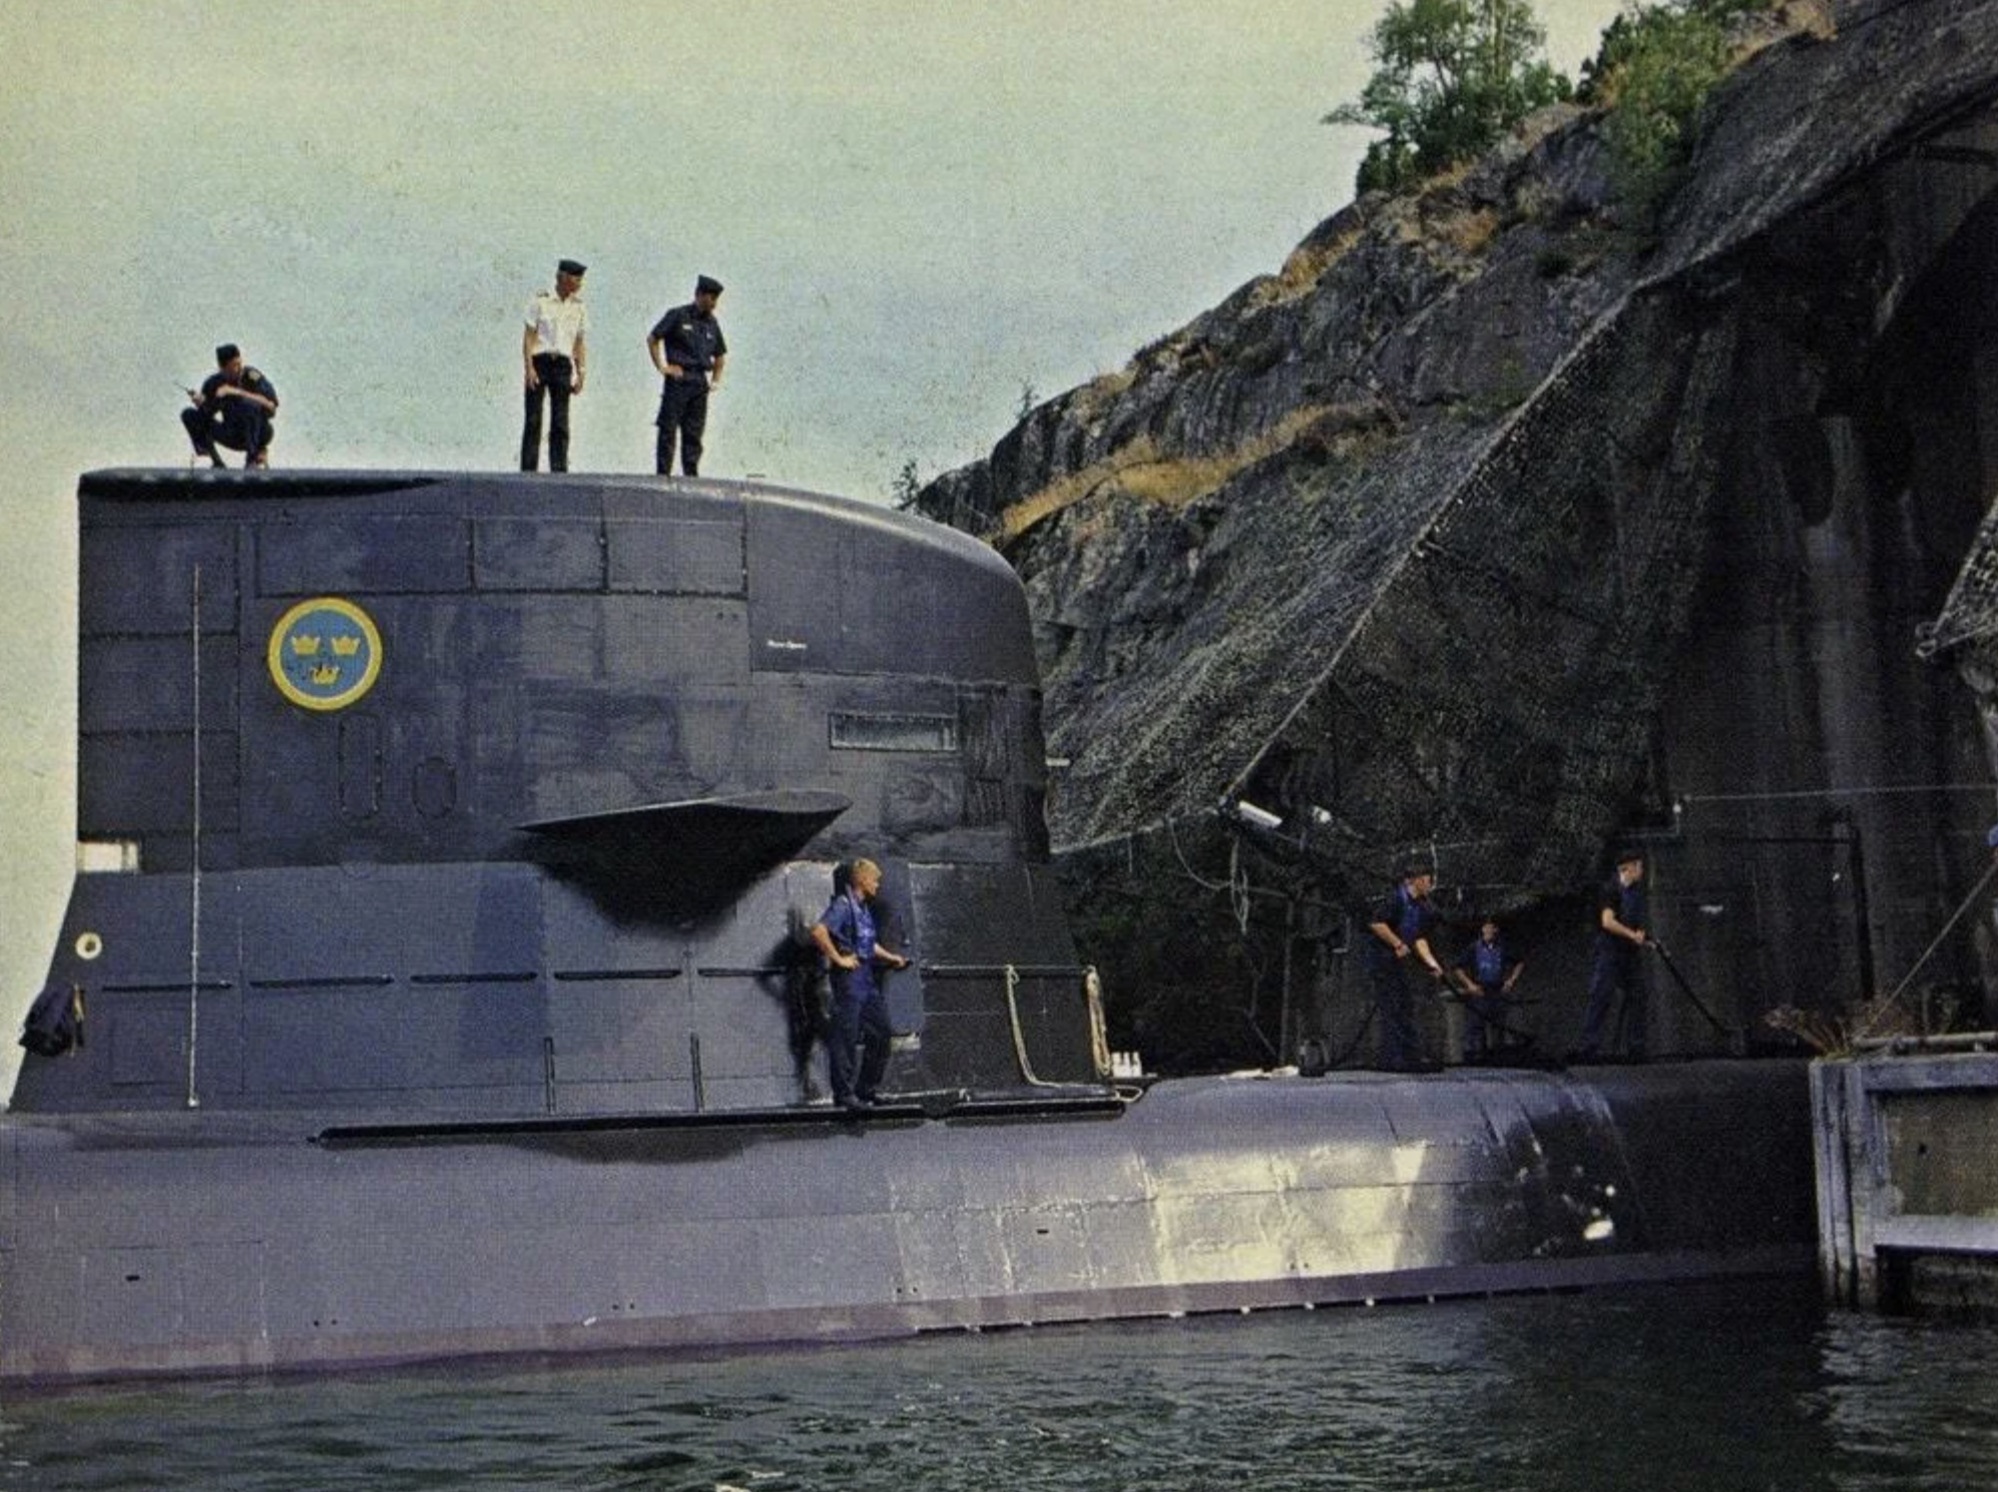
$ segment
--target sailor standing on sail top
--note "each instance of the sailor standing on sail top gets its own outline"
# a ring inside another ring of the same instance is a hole
[[[677,438],[683,474],[697,477],[701,460],[709,394],[720,387],[728,349],[715,310],[725,287],[709,275],[698,276],[693,302],[667,310],[648,335],[647,351],[663,380],[661,401],[657,418],[656,473],[670,475]]]
[[[586,379],[588,314],[580,294],[586,266],[570,258],[558,262],[555,291],[538,294],[528,303],[522,341],[524,413],[520,468],[526,473],[538,469],[544,398],[549,410],[548,456],[550,472],[568,471],[569,398],[582,395]]]
[[[863,1112],[877,1101],[878,1088],[886,1067],[893,1033],[876,967],[906,968],[909,960],[879,945],[872,909],[883,879],[879,867],[869,859],[855,860],[846,889],[835,893],[822,917],[811,929],[811,937],[830,967],[833,996],[831,1028],[827,1041],[829,1073],[834,1101],[848,1112]]]
[[[1380,1023],[1380,1066],[1386,1070],[1417,1071],[1425,1069],[1412,1016],[1412,998],[1406,976],[1409,960],[1414,959],[1433,980],[1445,977],[1428,938],[1436,916],[1427,899],[1434,885],[1434,874],[1417,867],[1405,868],[1396,886],[1376,908],[1367,926],[1371,936],[1367,950]]]

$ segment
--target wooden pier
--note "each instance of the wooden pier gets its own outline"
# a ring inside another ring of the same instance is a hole
[[[1873,1043],[1857,1055],[1813,1062],[1811,1076],[1821,1278],[1828,1301],[1880,1309],[1963,1309],[1982,1313],[1998,1311],[1998,1066],[1998,1032]]]

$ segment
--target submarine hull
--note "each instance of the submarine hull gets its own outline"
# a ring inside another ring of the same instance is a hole
[[[841,499],[730,483],[564,475],[102,471],[79,483],[79,873],[39,1007],[76,1023],[26,1058],[0,1131],[0,1382],[323,1368],[444,1358],[837,1340],[937,1330],[1812,1266],[1808,1089],[1801,1065],[1116,1083],[1096,972],[1080,966],[1046,850],[1047,771],[1029,617],[1018,578],[992,550],[936,525]],[[883,942],[911,959],[885,986],[895,1044],[879,1110],[852,1121],[822,1102],[825,995],[806,933],[855,856],[880,864]]]
[[[1802,1064],[1703,1063],[1549,1072],[1173,1080],[1111,1102],[964,1103],[937,1114],[906,1104],[851,1122],[819,1110],[385,1123],[382,1115],[146,1113],[16,1119],[0,1130],[0,1381],[56,1382],[134,1376],[328,1369],[446,1359],[833,1342],[938,1331],[1810,1269],[1813,1256],[1807,1081]]]

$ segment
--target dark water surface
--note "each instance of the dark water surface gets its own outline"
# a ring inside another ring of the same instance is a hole
[[[1088,1489],[1383,1488],[1603,1492],[1619,1489],[1998,1489],[1998,1327],[1901,1321],[1821,1310],[1810,1281],[1690,1286],[937,1337],[893,1345],[697,1362],[650,1361],[513,1372],[446,1371],[18,1396],[0,1402],[0,1489],[745,1489]]]

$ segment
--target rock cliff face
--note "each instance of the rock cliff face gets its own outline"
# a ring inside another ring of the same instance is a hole
[[[1403,198],[1366,198],[1316,229],[1282,267],[1097,381],[1040,407],[981,462],[940,479],[920,499],[931,515],[995,536],[1027,582],[1037,623],[1056,785],[1050,828],[1081,883],[1101,888],[1105,849],[1186,919],[1202,880],[1226,886],[1218,919],[1265,941],[1235,968],[1283,968],[1281,1004],[1255,1012],[1260,1039],[1284,1056],[1302,1034],[1340,1033],[1341,921],[1413,853],[1436,866],[1452,907],[1526,912],[1585,884],[1618,834],[1653,842],[1655,923],[1741,1031],[1774,1003],[1825,1005],[1889,992],[1977,877],[1994,799],[1973,696],[1955,672],[1916,658],[1916,629],[1938,617],[1998,481],[1998,0],[1909,0],[1839,6],[1770,39],[1710,100],[1691,177],[1643,243],[1619,219],[1599,119],[1553,110],[1476,167]],[[1141,905],[1096,919],[1114,978],[1143,968],[1133,950],[1159,940]],[[1967,938],[1922,969],[1924,983],[1974,972]],[[1713,1034],[1667,1015],[1666,1039],[1697,1046]]]

